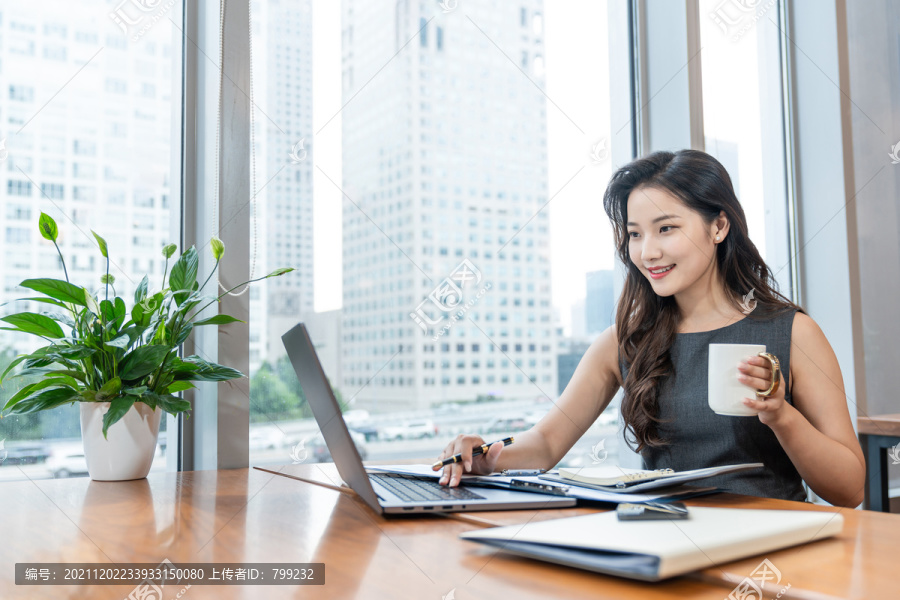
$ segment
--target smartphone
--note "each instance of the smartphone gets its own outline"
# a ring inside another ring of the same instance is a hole
[[[622,503],[617,506],[617,514],[618,520],[646,520],[669,519],[687,519],[689,516],[688,510],[684,504],[680,502],[664,503],[658,502],[650,502],[646,503]]]

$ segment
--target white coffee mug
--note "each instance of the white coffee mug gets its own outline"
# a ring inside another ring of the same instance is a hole
[[[753,416],[758,415],[759,411],[749,407],[743,402],[744,398],[756,399],[757,389],[738,380],[738,363],[747,358],[766,351],[766,345],[750,344],[709,344],[708,385],[708,404],[715,413],[728,416]]]

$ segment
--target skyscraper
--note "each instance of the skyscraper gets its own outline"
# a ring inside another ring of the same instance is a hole
[[[253,9],[254,31],[254,89],[256,93],[255,132],[257,144],[257,189],[262,189],[257,201],[259,224],[257,231],[259,238],[258,248],[264,264],[257,264],[256,277],[278,267],[294,267],[296,271],[269,281],[256,292],[252,314],[259,319],[260,327],[251,327],[251,371],[260,361],[283,353],[280,336],[314,308],[313,255],[313,212],[312,31],[312,0],[255,0]]]
[[[343,193],[343,385],[345,396],[377,410],[414,407],[445,400],[473,400],[482,395],[521,399],[556,393],[555,331],[551,303],[548,215],[542,208],[547,201],[546,106],[543,71],[542,1],[532,0],[516,3],[468,3],[402,0],[391,5],[353,0],[343,0]]]
[[[17,285],[24,279],[39,277],[65,278],[55,247],[38,234],[38,217],[43,210],[57,221],[69,279],[74,283],[97,291],[105,263],[89,230],[106,238],[117,292],[129,295],[145,273],[150,275],[152,288],[161,286],[165,260],[159,252],[165,243],[172,241],[169,212],[173,206],[169,156],[181,139],[172,140],[172,87],[180,75],[174,72],[172,37],[165,18],[139,35],[111,18],[115,3],[78,3],[53,0],[36,7],[29,4],[5,3],[0,11],[0,36],[4,41],[4,58],[0,63],[0,173],[0,258],[3,274],[0,304],[30,295]],[[12,347],[21,352],[38,341],[0,330],[0,348]],[[3,309],[4,314],[29,309],[23,302]],[[30,310],[43,311],[48,306],[32,303]]]
[[[586,332],[589,337],[602,332],[615,322],[615,315],[616,295],[614,289],[614,270],[601,270],[586,273],[586,289],[585,310]]]

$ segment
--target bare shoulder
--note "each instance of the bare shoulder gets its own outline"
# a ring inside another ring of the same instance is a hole
[[[795,383],[805,388],[810,381],[831,381],[833,386],[839,385],[843,393],[842,377],[840,367],[833,349],[824,333],[814,319],[807,315],[798,311],[795,315],[792,326],[790,368],[792,394],[796,388]]]

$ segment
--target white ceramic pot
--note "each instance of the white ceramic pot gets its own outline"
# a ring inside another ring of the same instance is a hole
[[[145,478],[149,472],[155,453],[162,411],[158,408],[152,409],[142,402],[136,402],[123,418],[108,429],[107,440],[102,435],[103,418],[110,406],[110,402],[80,402],[82,436],[86,462],[91,479],[101,481],[121,481]]]

